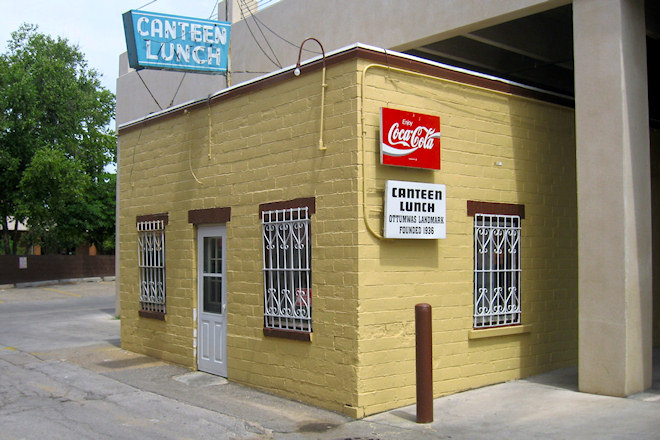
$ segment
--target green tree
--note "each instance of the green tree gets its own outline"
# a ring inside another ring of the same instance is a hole
[[[104,172],[105,166],[115,161],[116,149],[116,137],[108,125],[114,116],[114,95],[100,85],[99,74],[89,67],[81,51],[60,36],[56,39],[40,33],[35,25],[22,25],[9,40],[7,53],[0,55],[0,221],[4,222],[2,239],[5,253],[16,253],[16,242],[10,247],[10,233],[6,226],[6,218],[11,217],[24,221],[31,231],[30,239],[53,250],[73,247],[84,242],[92,243],[101,248],[114,237],[114,177]]]

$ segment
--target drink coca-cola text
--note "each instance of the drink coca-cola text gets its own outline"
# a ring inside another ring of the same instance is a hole
[[[381,111],[380,144],[381,164],[388,165],[439,170],[440,166],[441,147],[440,136],[440,117],[436,116],[383,107]]]
[[[410,148],[416,148],[432,149],[434,140],[430,136],[434,134],[436,130],[434,129],[420,126],[413,129],[409,128],[399,128],[399,123],[394,123],[390,128],[387,139],[390,146],[403,145]],[[412,123],[404,119],[401,125],[412,125]]]

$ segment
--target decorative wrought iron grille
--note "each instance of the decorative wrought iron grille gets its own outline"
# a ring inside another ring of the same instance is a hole
[[[165,313],[165,233],[163,220],[152,220],[137,223],[138,236],[138,259],[140,294],[140,304],[142,310],[148,311]]]
[[[474,328],[480,328],[520,324],[520,233],[520,216],[474,214]]]
[[[311,311],[311,260],[310,221],[307,207],[262,211],[262,218],[264,257],[264,326],[268,328],[312,332]]]

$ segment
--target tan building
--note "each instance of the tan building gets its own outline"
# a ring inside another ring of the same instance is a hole
[[[303,64],[299,77],[289,67],[209,96],[120,126],[119,186],[122,347],[216,374],[240,383],[358,417],[415,402],[414,305],[428,302],[433,310],[433,395],[438,396],[577,364],[578,360],[578,204],[576,177],[575,111],[570,99],[367,46],[355,45]],[[441,149],[440,170],[382,165],[380,156],[382,107],[438,117],[441,139],[428,146]],[[403,234],[440,227],[445,238],[417,239],[383,237],[384,224],[394,222]],[[395,214],[384,204],[390,195],[410,202],[408,215]],[[410,183],[422,184],[423,191],[405,191]]]

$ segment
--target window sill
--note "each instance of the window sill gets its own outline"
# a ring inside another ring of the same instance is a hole
[[[267,328],[263,328],[263,332],[264,336],[303,341],[311,341],[311,333],[299,331],[287,330]]]
[[[141,317],[155,319],[163,321],[165,321],[165,313],[161,312],[139,310],[139,316]]]
[[[489,328],[479,329],[475,329],[469,330],[468,335],[469,340],[481,339],[493,337],[507,336],[521,334],[528,334],[532,332],[532,327],[534,326],[527,324],[529,325],[517,325],[513,326]]]

